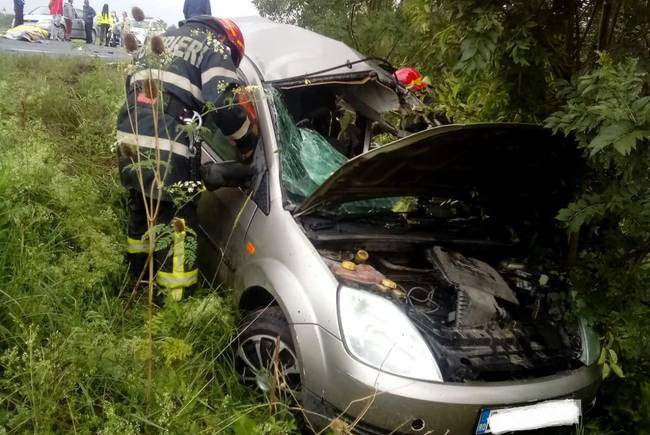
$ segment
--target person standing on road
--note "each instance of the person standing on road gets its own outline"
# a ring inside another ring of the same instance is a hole
[[[122,14],[121,29],[120,28],[121,36],[121,46],[124,47],[125,43],[125,35],[131,31],[131,23],[127,12],[123,10]]]
[[[52,22],[50,32],[50,39],[55,40],[61,40],[62,38],[61,32],[62,28],[63,1],[64,0],[50,0],[49,7],[52,18]]]
[[[108,39],[108,46],[115,47],[118,43],[118,39],[120,35],[120,21],[118,15],[116,11],[111,11],[111,17],[112,21],[110,31],[110,36]]]
[[[196,204],[192,202],[179,208],[174,204],[170,191],[179,186],[189,186],[186,192],[195,193],[197,184],[202,178],[209,191],[219,187],[228,179],[242,178],[221,174],[218,166],[208,164],[201,166],[201,150],[194,147],[194,138],[187,133],[178,133],[177,127],[184,126],[186,119],[196,117],[203,113],[204,124],[215,125],[236,146],[243,160],[250,159],[257,143],[258,132],[241,100],[242,84],[236,70],[244,56],[244,40],[240,30],[233,21],[204,15],[187,20],[179,29],[170,30],[152,40],[152,50],[145,47],[136,52],[134,63],[140,68],[127,78],[127,101],[119,113],[117,121],[117,144],[121,181],[130,194],[127,250],[133,271],[137,276],[143,268],[149,251],[147,208],[152,198],[161,200],[156,224],[168,227],[173,222],[174,232],[169,258],[167,252],[156,252],[154,259],[156,270],[156,282],[163,293],[173,300],[181,301],[185,291],[197,284],[199,272],[193,264],[185,263],[185,235],[197,232]],[[165,50],[173,56],[168,63],[158,66],[146,67],[151,51],[161,54]],[[136,162],[153,160],[165,163],[157,174],[153,169],[157,165],[136,167]],[[250,171],[249,167],[241,167],[244,172]]]
[[[210,0],[185,0],[184,5],[183,12],[186,20],[195,16],[206,15],[212,15],[211,11],[211,7]]]
[[[99,28],[100,32],[99,45],[108,45],[108,34],[110,29],[112,25],[112,18],[109,12],[109,8],[108,4],[104,4],[100,15],[97,21]]]
[[[93,44],[93,34],[94,18],[96,14],[95,10],[89,4],[89,0],[84,0],[83,13],[84,24],[86,39],[86,44]]]
[[[64,37],[65,41],[71,41],[72,25],[75,14],[73,5],[72,0],[67,0],[64,5],[63,10],[63,15],[65,23],[65,30]]]
[[[24,24],[24,18],[23,20],[24,12],[24,0],[14,0],[14,27],[20,26],[20,25]]]

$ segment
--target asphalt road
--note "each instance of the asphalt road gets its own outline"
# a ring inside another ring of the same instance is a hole
[[[66,42],[45,40],[46,41],[32,42],[18,41],[0,38],[0,52],[7,52],[28,55],[45,55],[57,57],[72,56],[81,56],[94,57],[109,61],[130,61],[130,56],[123,48],[119,47],[113,48],[94,45],[88,45],[81,41]]]

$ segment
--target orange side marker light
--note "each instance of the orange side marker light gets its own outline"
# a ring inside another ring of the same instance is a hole
[[[253,243],[249,242],[246,245],[246,251],[247,251],[249,255],[254,256],[256,253],[256,247]]]

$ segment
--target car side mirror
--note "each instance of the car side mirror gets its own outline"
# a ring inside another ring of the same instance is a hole
[[[244,187],[252,178],[255,174],[254,167],[235,161],[220,162],[208,163],[202,165],[200,172],[202,180],[204,184],[209,191],[214,191],[223,187]]]

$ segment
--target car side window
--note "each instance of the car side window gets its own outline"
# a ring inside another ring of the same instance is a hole
[[[211,133],[208,137],[204,137],[205,142],[208,146],[207,152],[217,158],[217,160],[223,161],[238,160],[238,154],[235,146],[230,141],[217,127],[208,126],[211,132]]]
[[[260,138],[256,147],[251,165],[255,168],[256,175],[251,182],[249,189],[252,193],[252,199],[263,213],[270,214],[270,193],[268,169],[263,138]],[[215,126],[206,125],[211,132],[209,137],[204,137],[203,163],[210,161],[230,161],[239,159],[239,155],[235,147],[225,135]],[[259,132],[259,123],[257,115],[262,108],[262,104],[250,95],[246,110],[252,122],[258,124],[257,129]],[[242,83],[248,83],[243,73],[239,71],[237,71]]]
[[[208,127],[211,132],[209,136],[204,139],[209,148],[208,152],[215,155],[220,160],[224,161],[237,160],[239,156],[235,145],[231,143],[229,139],[214,125],[208,125],[205,126]],[[257,109],[254,101],[242,104],[245,108],[252,122],[256,122],[256,116],[251,116],[252,113],[256,113]],[[233,104],[241,104],[242,98],[244,94],[245,90],[243,89],[235,98],[236,102]],[[237,71],[242,83],[247,83],[246,77],[239,71]]]

